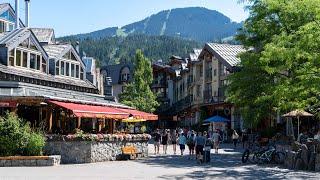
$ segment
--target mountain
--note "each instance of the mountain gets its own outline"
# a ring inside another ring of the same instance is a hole
[[[129,35],[142,34],[155,36],[162,35],[174,37],[180,37],[185,39],[198,41],[203,42],[208,42],[219,41],[226,38],[234,36],[239,28],[242,27],[242,23],[233,22],[226,16],[217,11],[199,7],[192,7],[188,8],[180,8],[169,10],[162,11],[158,13],[144,19],[140,21],[124,26],[120,28],[114,27],[104,29],[85,34],[81,34],[70,36],[81,39],[90,38],[98,39],[108,37],[120,36],[124,37]]]
[[[96,58],[101,65],[109,65],[116,64],[122,62],[132,62],[135,55],[136,49],[141,49],[147,58],[153,61],[161,59],[165,62],[173,55],[178,55],[184,57],[191,53],[194,48],[201,48],[203,44],[195,41],[187,40],[175,37],[163,36],[154,36],[148,35],[139,34],[123,37],[119,37],[117,36],[98,39],[88,38],[83,39],[75,37],[68,37],[60,38],[59,41],[70,42],[75,45],[77,40],[80,45],[80,51],[82,55],[86,54],[88,56]]]

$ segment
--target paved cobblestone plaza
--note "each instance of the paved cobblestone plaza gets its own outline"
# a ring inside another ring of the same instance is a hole
[[[172,147],[169,147],[169,155],[165,155],[153,156],[153,145],[149,145],[150,158],[133,161],[119,161],[90,164],[68,165],[63,165],[55,167],[28,167],[6,168],[0,168],[0,180],[51,180],[55,179],[82,180],[99,179],[97,180],[116,179],[200,179],[320,179],[320,173],[298,171],[294,171],[272,166],[262,166],[243,164],[241,162],[241,154],[239,153],[240,149],[237,152],[225,145],[224,146],[219,155],[212,154],[211,164],[200,165],[194,160],[189,160],[187,155],[182,157],[177,155],[173,156]]]

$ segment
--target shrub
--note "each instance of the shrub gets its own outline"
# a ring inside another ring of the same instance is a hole
[[[44,137],[41,133],[37,132],[32,132],[30,135],[28,142],[25,147],[24,150],[24,155],[33,156],[38,156],[43,155],[43,148],[45,145],[45,141]]]
[[[41,152],[44,145],[45,141],[43,137],[40,133],[36,133],[32,131],[28,123],[17,117],[15,114],[11,113],[7,113],[4,117],[0,117],[0,156],[26,155],[33,154],[34,150],[30,150],[32,151],[30,153],[28,148],[39,149],[41,149]],[[39,137],[42,136],[42,139]]]

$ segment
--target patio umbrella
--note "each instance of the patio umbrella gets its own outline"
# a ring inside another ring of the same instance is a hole
[[[298,118],[303,117],[311,117],[314,115],[303,110],[295,110],[293,111],[292,111],[286,114],[282,115],[282,117],[297,117],[298,121],[298,135],[300,134],[299,129],[300,123],[300,119]]]
[[[205,120],[204,119],[204,123],[227,123],[229,120],[223,117],[217,115],[212,117],[211,117]]]

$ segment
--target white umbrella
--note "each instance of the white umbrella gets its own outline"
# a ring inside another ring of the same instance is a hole
[[[314,115],[303,110],[295,110],[293,111],[292,111],[286,114],[282,115],[282,117],[297,117],[298,121],[298,135],[300,134],[299,130],[300,122],[300,117],[311,117]]]

